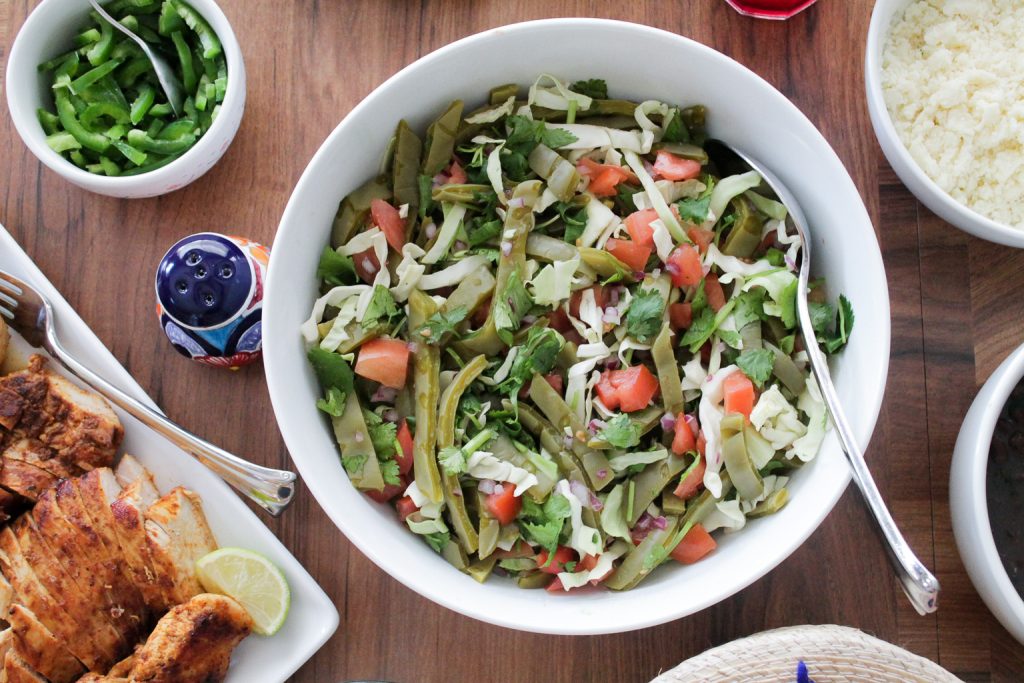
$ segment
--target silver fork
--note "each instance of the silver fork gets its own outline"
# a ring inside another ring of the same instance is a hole
[[[67,351],[59,341],[55,327],[55,316],[50,302],[30,286],[4,271],[0,271],[0,314],[8,319],[11,327],[16,331],[33,347],[44,349],[72,373],[127,412],[193,456],[225,481],[272,515],[277,516],[289,505],[294,495],[296,474],[290,472],[268,468],[248,462],[187,431],[163,415],[131,397],[96,374]]]

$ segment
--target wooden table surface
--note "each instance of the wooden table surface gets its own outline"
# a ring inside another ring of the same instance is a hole
[[[163,198],[124,201],[93,195],[64,182],[37,161],[17,137],[8,115],[0,116],[0,220],[119,359],[166,412],[194,431],[262,464],[290,467],[258,365],[237,373],[214,371],[183,359],[165,341],[155,320],[151,278],[161,253],[181,236],[202,230],[229,231],[271,244],[289,193],[312,154],[342,117],[380,82],[416,58],[464,35],[519,20],[561,16],[598,16],[650,24],[699,40],[751,67],[794,101],[824,133],[848,168],[874,221],[885,260],[892,307],[892,340],[888,392],[868,456],[879,485],[911,543],[943,582],[941,609],[935,616],[918,617],[904,598],[855,491],[851,488],[815,534],[774,572],[728,600],[684,620],[628,634],[578,638],[539,636],[487,626],[430,603],[378,570],[346,541],[303,488],[283,519],[266,521],[332,597],[341,615],[341,628],[294,679],[327,683],[362,677],[395,681],[643,681],[710,646],[783,625],[833,623],[854,626],[934,660],[967,681],[1013,681],[1024,677],[1024,651],[991,616],[968,581],[951,534],[947,479],[956,432],[977,388],[1008,353],[1024,340],[1021,254],[968,237],[929,213],[904,188],[883,158],[870,126],[863,89],[863,48],[872,3],[868,0],[825,0],[788,23],[763,22],[740,17],[721,0],[615,3],[579,0],[438,1],[434,0],[291,0],[287,2],[220,0],[242,44],[249,79],[246,115],[236,139],[220,163],[199,182]],[[37,0],[0,0],[0,64],[4,63],[14,36]]]

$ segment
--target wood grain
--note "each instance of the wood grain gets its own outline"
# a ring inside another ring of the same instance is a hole
[[[887,269],[892,308],[892,346],[888,393],[869,454],[879,485],[914,547],[937,570],[944,589],[939,615],[919,618],[905,601],[855,492],[849,490],[819,530],[774,572],[736,596],[689,618],[635,633],[585,638],[542,637],[486,626],[436,606],[381,573],[340,535],[305,490],[282,520],[267,523],[332,596],[343,618],[340,630],[294,679],[328,683],[360,677],[404,682],[508,680],[511,666],[516,680],[643,681],[710,646],[777,626],[806,623],[839,623],[857,627],[937,661],[967,681],[1017,681],[1024,672],[1024,651],[984,608],[963,570],[952,538],[948,502],[949,461],[957,431],[977,387],[1013,348],[1024,340],[1021,255],[958,233],[919,205],[892,174],[873,137],[863,95],[863,46],[872,3],[867,0],[825,0],[788,23],[759,22],[739,17],[720,0],[614,3],[591,0],[296,0],[280,3],[220,0],[242,43],[249,79],[247,111],[238,136],[221,162],[198,183],[161,199],[120,201],[78,191],[41,166],[19,140],[7,115],[0,118],[0,219],[126,367],[168,412],[186,426],[238,453],[275,467],[289,466],[258,366],[234,373],[212,371],[184,360],[170,348],[155,325],[150,277],[161,254],[175,239],[200,230],[230,231],[270,243],[289,193],[313,152],[348,110],[386,78],[415,58],[465,35],[509,22],[553,16],[599,16],[651,24],[704,42],[755,70],[793,100],[823,132],[847,166],[875,222]],[[0,0],[0,64],[4,62],[15,33],[35,3],[29,0]]]

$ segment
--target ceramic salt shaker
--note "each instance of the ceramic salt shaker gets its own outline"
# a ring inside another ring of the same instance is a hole
[[[268,248],[244,238],[204,231],[184,238],[169,249],[158,265],[155,284],[161,328],[174,347],[184,356],[209,366],[236,369],[260,359],[262,344],[261,322],[263,291],[269,255]]]

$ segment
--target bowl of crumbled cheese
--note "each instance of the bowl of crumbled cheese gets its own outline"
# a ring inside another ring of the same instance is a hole
[[[910,191],[933,212],[962,230],[993,242],[1024,248],[1024,56],[1019,45],[1024,29],[1024,3],[1019,0],[877,0],[868,33],[865,72],[869,110],[877,138],[890,164]]]

